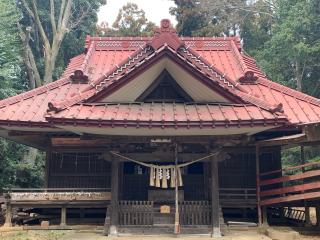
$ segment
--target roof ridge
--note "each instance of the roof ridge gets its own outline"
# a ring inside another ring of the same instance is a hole
[[[258,83],[267,87],[269,87],[280,92],[284,92],[290,96],[298,99],[304,101],[306,101],[315,105],[320,106],[320,99],[314,97],[299,91],[270,80],[265,77],[264,78],[260,77],[259,76]]]
[[[4,99],[0,101],[0,108],[7,107],[5,106],[11,105],[24,100],[34,97],[34,96],[42,94],[46,92],[54,89],[64,85],[68,83],[70,83],[70,81],[68,77],[65,77],[55,81],[39,87],[8,98]]]
[[[194,50],[191,48],[189,48],[185,47],[183,51],[184,51],[188,54],[187,52],[194,56],[192,57],[197,59],[194,61],[197,62],[201,65],[208,69],[211,74],[215,73],[215,77],[219,77],[217,76],[220,75],[219,78],[223,83],[229,87],[231,86],[232,88],[234,87],[244,92],[248,92],[238,83],[237,83],[230,78],[219,70],[212,65],[214,64],[207,63],[209,62]]]
[[[89,77],[88,74],[87,70],[88,62],[90,59],[94,51],[94,41],[91,41],[88,49],[81,64],[78,68],[74,68],[73,73],[68,76],[74,81],[82,81],[83,83],[87,83]]]
[[[92,96],[96,93],[102,90],[102,89],[98,90],[98,87],[101,87],[103,83],[106,83],[106,80],[109,80],[109,77],[113,78],[123,71],[128,66],[132,65],[135,61],[143,56],[143,54],[146,54],[149,49],[149,46],[145,45],[147,46],[142,47],[136,51],[130,56],[126,59],[122,61],[119,65],[117,65],[106,73],[92,82],[84,89],[77,95],[73,96],[69,99],[59,102],[49,102],[48,105],[50,111],[52,110],[57,111],[62,109],[60,108],[64,108],[72,105],[77,103],[78,102],[87,99]]]
[[[253,69],[250,68],[245,61],[242,55],[238,49],[234,41],[231,41],[231,51],[234,55],[243,73],[243,75],[236,81],[248,83],[254,82],[257,80],[258,76],[256,76],[257,72]]]

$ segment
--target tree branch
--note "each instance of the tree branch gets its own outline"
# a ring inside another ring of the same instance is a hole
[[[87,16],[91,9],[91,7],[88,3],[88,6],[86,8],[84,7],[81,8],[81,14],[74,22],[69,22],[69,25],[70,29],[76,28],[81,23],[83,19]],[[77,13],[78,15],[80,10],[77,10]],[[72,14],[73,16],[73,13]]]
[[[41,80],[39,72],[37,68],[33,53],[29,44],[30,36],[30,30],[32,29],[27,29],[26,33],[22,30],[22,26],[18,23],[17,24],[19,32],[19,35],[21,39],[23,47],[23,58],[27,71],[29,83],[29,88],[32,89],[41,86]]]
[[[27,11],[28,15],[33,19],[35,19],[34,13],[33,13],[28,4],[25,0],[22,0],[22,3],[24,7]]]
[[[55,11],[54,0],[50,0],[50,18],[53,34],[53,36],[55,36],[57,32],[57,29],[55,19]]]
[[[58,28],[60,29],[63,16],[64,10],[65,10],[66,2],[65,0],[62,0],[60,8],[58,23]]]
[[[64,32],[66,32],[68,23],[69,23],[70,18],[71,14],[71,12],[72,0],[67,0],[67,2],[65,8],[63,12],[63,15],[60,28],[61,28],[60,30]]]
[[[50,43],[43,28],[38,12],[37,6],[36,4],[36,0],[32,0],[32,5],[35,18],[35,21],[39,29],[40,33],[40,35],[44,43],[45,47],[46,50],[50,50],[51,46],[50,48]]]

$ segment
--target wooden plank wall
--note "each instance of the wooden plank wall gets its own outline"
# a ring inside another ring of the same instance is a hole
[[[103,159],[101,153],[77,153],[51,153],[49,161],[48,182],[48,187],[51,188],[110,188],[110,179],[111,167],[110,163]]]
[[[230,150],[229,155],[230,153],[231,158],[219,163],[219,180],[220,188],[256,188],[255,148],[235,148]],[[281,153],[279,147],[270,147],[261,149],[260,164],[260,171],[270,171],[281,168]]]

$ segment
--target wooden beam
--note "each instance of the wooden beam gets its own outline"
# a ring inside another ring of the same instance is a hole
[[[112,236],[114,236],[118,234],[117,230],[118,224],[118,209],[119,181],[119,163],[118,159],[113,156],[111,156],[112,160],[111,174],[111,214],[109,234]]]
[[[268,196],[277,195],[294,192],[298,192],[307,190],[320,189],[320,181],[310,183],[297,185],[295,186],[283,187],[275,189],[269,190],[261,191],[260,196],[263,197]]]
[[[61,209],[61,217],[60,226],[66,226],[66,212],[67,210],[65,206],[64,205]]]
[[[256,191],[257,205],[258,221],[258,225],[261,226],[262,224],[262,215],[260,201],[261,200],[260,197],[260,158],[259,160],[260,149],[258,145],[256,147],[256,181]]]
[[[46,150],[45,166],[45,188],[48,188],[49,186],[49,178],[50,170],[49,165],[51,157],[51,152],[47,151]]]
[[[6,204],[6,211],[5,220],[4,227],[12,227],[12,207],[10,203],[8,201]]]
[[[303,127],[303,132],[306,134],[308,142],[309,141],[319,141],[320,139],[320,127],[319,123],[317,123],[313,124],[307,125]]]
[[[311,170],[313,171],[304,172],[306,173],[301,173],[289,176],[285,176],[277,178],[266,180],[264,180],[260,182],[260,186],[269,185],[277,183],[280,183],[290,181],[303,179],[313,177],[320,176],[320,170]]]
[[[317,221],[316,224],[319,228],[320,226],[320,207],[318,204],[316,207],[316,217]]]
[[[211,191],[212,211],[212,237],[221,237],[220,224],[220,210],[219,193],[219,189],[218,170],[218,161],[213,160],[212,162],[211,160]]]
[[[299,133],[301,134],[296,134],[288,136],[284,136],[270,139],[261,141],[260,140],[257,144],[260,146],[278,146],[292,144],[296,144],[302,141],[306,140],[306,135],[303,133]]]
[[[320,198],[320,192],[313,192],[309,193],[297,194],[294,195],[282,197],[269,199],[263,200],[261,201],[261,205],[269,205],[281,203],[285,202],[289,202],[302,200],[306,200]]]
[[[111,140],[107,139],[82,139],[79,137],[53,137],[55,138],[51,138],[51,142],[52,146],[57,147],[80,146],[79,147],[83,146],[87,147],[91,147],[89,146],[97,147],[107,145],[111,143]]]
[[[313,225],[311,224],[310,211],[309,206],[307,206],[307,201],[304,201],[305,213],[305,226],[309,226]],[[305,164],[305,151],[304,146],[300,146],[300,161],[302,165]],[[301,168],[302,172],[305,172],[305,168],[303,167]],[[303,193],[305,192],[303,191],[307,189],[303,189],[302,192]],[[320,188],[320,184],[318,183],[319,184],[319,188]],[[303,179],[303,183],[305,182]]]
[[[175,144],[175,180],[174,178],[175,184],[175,219],[174,230],[174,234],[180,234],[180,224],[179,207],[179,202],[178,204],[179,199],[179,195],[178,186],[179,186],[178,179],[178,144]],[[163,177],[165,177],[164,175]]]

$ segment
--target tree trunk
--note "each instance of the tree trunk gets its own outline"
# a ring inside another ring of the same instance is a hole
[[[28,147],[26,151],[23,156],[23,162],[26,163],[33,165],[35,164],[35,161],[38,154],[38,149],[32,147]]]
[[[296,81],[297,86],[297,90],[302,92],[302,84],[303,70],[301,69],[301,65],[298,60],[297,62],[296,60],[296,64],[294,73]]]

